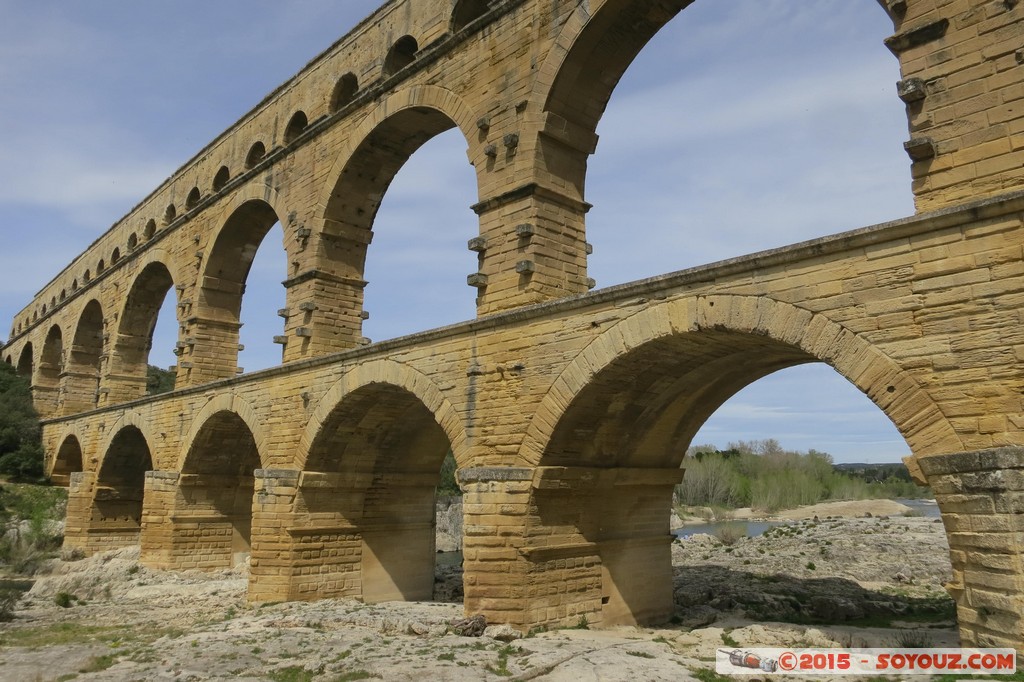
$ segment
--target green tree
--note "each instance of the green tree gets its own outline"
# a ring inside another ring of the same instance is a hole
[[[147,372],[147,395],[154,395],[169,392],[174,390],[176,376],[174,372],[162,369],[156,366],[148,365]]]
[[[0,363],[0,474],[16,479],[25,480],[38,480],[43,478],[43,452],[41,442],[41,431],[37,414],[32,403],[31,390],[28,381],[17,374],[16,370],[9,365]]]

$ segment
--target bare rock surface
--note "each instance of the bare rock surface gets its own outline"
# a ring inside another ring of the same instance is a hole
[[[948,578],[949,567],[942,526],[927,519],[873,518],[798,523],[766,536],[726,545],[711,536],[697,536],[674,544],[676,623],[657,628],[561,629],[519,638],[507,628],[490,623],[473,637],[454,634],[453,625],[468,617],[458,603],[388,603],[371,605],[341,599],[255,606],[245,602],[247,566],[212,573],[153,571],[138,564],[138,549],[125,549],[71,562],[55,561],[49,576],[40,580],[20,602],[14,621],[0,624],[0,679],[7,680],[306,680],[375,679],[396,680],[525,680],[572,681],[693,680],[697,671],[713,670],[715,649],[725,646],[891,646],[910,637],[927,645],[956,646],[955,624],[943,618],[940,582]],[[437,589],[453,599],[460,598],[461,568],[439,566]],[[56,603],[63,592],[71,597],[66,608]]]

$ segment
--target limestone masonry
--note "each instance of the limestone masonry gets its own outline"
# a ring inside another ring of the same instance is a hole
[[[653,34],[689,3],[683,0],[392,0],[202,150],[43,288],[14,321],[1,357],[29,377],[44,426],[48,472],[70,488],[66,543],[91,552],[139,543],[144,564],[168,568],[221,568],[251,554],[251,601],[354,596],[368,601],[430,599],[433,588],[435,486],[446,451],[453,450],[464,490],[465,611],[524,629],[542,625],[653,622],[669,617],[672,607],[668,509],[687,446],[701,423],[734,392],[772,371],[806,362],[824,361],[863,391],[895,423],[913,451],[907,465],[938,496],[950,547],[963,643],[1024,649],[1024,36],[1024,3],[1008,0],[880,0],[896,31],[884,43],[900,60],[903,78],[894,94],[906,102],[915,217],[588,294],[584,180],[599,118],[621,73]],[[399,168],[427,139],[457,126],[478,178],[478,271],[467,276],[477,293],[477,319],[399,340],[368,344],[361,334],[364,260],[380,199]],[[282,367],[239,376],[237,366],[240,300],[251,259],[264,235],[279,220],[285,229],[288,270]],[[149,335],[166,292],[178,301],[177,391],[144,397]]]

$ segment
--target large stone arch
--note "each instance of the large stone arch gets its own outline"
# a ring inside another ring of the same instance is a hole
[[[105,400],[112,405],[146,396],[148,362],[158,315],[167,295],[176,296],[175,285],[184,283],[185,278],[175,259],[162,249],[154,249],[147,252],[136,264],[136,274],[122,303],[116,329],[113,336],[110,369],[105,378]]]
[[[468,464],[468,442],[464,421],[444,394],[430,378],[410,366],[388,359],[377,359],[354,367],[328,389],[318,402],[310,417],[298,445],[299,469],[305,469],[308,463],[310,451],[315,441],[322,433],[326,422],[346,397],[365,387],[377,384],[393,386],[414,396],[433,416],[447,438],[457,463],[461,467]]]
[[[672,572],[668,518],[673,488],[682,479],[681,465],[691,440],[705,420],[730,397],[749,383],[780,369],[814,361],[824,361],[866,394],[898,427],[917,457],[962,449],[959,438],[937,405],[912,377],[878,349],[826,316],[762,296],[711,295],[681,298],[653,305],[617,323],[588,344],[556,379],[529,426],[520,453],[524,462],[535,468],[530,506],[538,511],[527,518],[526,545],[573,547],[584,568],[573,573],[541,557],[532,568],[537,583],[568,583],[578,598],[550,615],[552,622],[560,622],[581,609],[600,624],[659,622],[672,615]]]
[[[65,545],[82,549],[89,553],[138,544],[145,505],[145,483],[147,474],[153,467],[149,441],[136,425],[122,423],[119,429],[111,429],[110,435],[104,444],[97,470],[72,474],[70,480]]]
[[[268,434],[256,411],[250,403],[240,396],[230,393],[221,393],[209,401],[191,420],[190,430],[182,441],[182,447],[174,468],[181,472],[186,469],[189,455],[197,446],[197,438],[209,421],[218,414],[225,413],[234,415],[245,427],[251,435],[260,457],[261,465],[265,464],[267,456],[266,448]]]
[[[196,285],[192,324],[186,342],[188,352],[185,364],[179,363],[179,376],[185,384],[194,384],[236,376],[237,369],[240,317],[246,281],[257,251],[274,225],[283,222],[287,216],[274,189],[252,185],[234,196],[216,222],[218,226],[202,256]],[[287,244],[282,243],[282,264],[287,263]],[[289,274],[286,264],[282,269],[282,279]]]
[[[59,324],[53,324],[47,333],[43,346],[33,393],[34,403],[41,416],[45,418],[56,413],[59,407],[59,393],[61,377],[64,370],[64,354],[63,332]]]
[[[962,450],[960,439],[938,406],[912,376],[874,346],[825,316],[765,297],[719,295],[679,299],[652,306],[614,325],[588,344],[555,380],[528,427],[520,452],[521,460],[532,465],[539,465],[558,424],[576,398],[600,372],[625,355],[659,339],[712,332],[746,335],[770,340],[795,352],[791,357],[779,358],[784,366],[819,361],[827,363],[864,393],[891,419],[908,443],[915,457]],[[782,367],[770,362],[755,371],[751,378],[722,386],[737,390],[747,383]]]
[[[60,413],[67,415],[94,409],[99,403],[100,378],[102,371],[106,321],[103,308],[98,299],[94,298],[86,302],[82,307],[74,327],[71,345],[67,348],[64,371],[61,377],[62,408]]]
[[[105,435],[100,441],[96,452],[100,458],[95,470],[99,471],[103,465],[103,459],[109,451],[118,435],[127,428],[131,428],[137,430],[145,441],[149,450],[153,468],[159,468],[166,458],[164,453],[155,449],[155,444],[162,440],[157,438],[158,434],[154,433],[152,420],[135,410],[130,410],[120,414],[110,427],[105,430]]]
[[[418,85],[403,89],[389,96],[363,118],[347,138],[320,192],[313,223],[317,278],[304,286],[314,289],[306,298],[315,298],[321,316],[332,316],[336,321],[332,329],[317,329],[317,335],[333,337],[336,349],[359,344],[361,338],[366,255],[373,236],[372,227],[390,184],[399,171],[420,147],[441,133],[458,128],[466,142],[470,160],[480,154],[481,145],[474,136],[476,118],[473,111],[453,92],[434,85]],[[482,180],[477,164],[477,195]]]
[[[34,371],[36,364],[34,356],[33,346],[31,342],[27,342],[22,348],[18,358],[16,369],[17,373],[31,382],[34,380]]]
[[[253,526],[253,498],[256,476],[265,461],[266,434],[250,404],[235,395],[223,394],[212,400],[195,416],[173,469],[153,472],[147,483],[147,493],[154,501],[143,525],[142,538],[142,561],[149,566],[165,568],[197,568],[210,570],[230,567],[245,561],[251,549]]]
[[[313,411],[299,445],[298,470],[268,472],[257,493],[257,509],[273,510],[272,523],[255,523],[253,533],[262,533],[259,545],[274,550],[255,555],[250,598],[258,600],[282,598],[299,599],[350,596],[371,602],[399,599],[429,599],[433,598],[435,547],[435,493],[446,452],[451,449],[459,459],[465,460],[466,438],[464,426],[451,404],[428,377],[396,361],[381,359],[356,366],[330,388]],[[282,486],[270,474],[294,476],[293,483]],[[314,576],[302,567],[315,558],[320,567]],[[282,521],[282,509],[291,510]]]

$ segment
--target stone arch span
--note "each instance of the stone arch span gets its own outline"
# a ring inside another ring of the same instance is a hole
[[[69,485],[72,474],[84,471],[84,458],[80,439],[76,433],[67,433],[60,441],[56,452],[49,467],[48,476],[53,484],[65,487]]]
[[[184,283],[185,279],[173,258],[161,248],[146,253],[137,265],[137,273],[122,304],[113,343],[110,370],[106,378],[107,402],[113,404],[124,402],[145,396],[147,388],[147,372],[154,331],[161,308],[167,295],[175,296],[174,289],[176,283]]]
[[[71,475],[68,503],[68,523],[65,533],[65,545],[82,549],[89,553],[138,544],[144,509],[146,475],[153,467],[149,443],[141,430],[133,424],[122,424],[120,428],[111,430],[111,436],[105,444],[97,471]]]
[[[273,502],[273,509],[290,508],[287,536],[266,537],[261,545],[290,548],[283,555],[293,557],[286,569],[289,598],[303,599],[350,596],[369,602],[433,598],[435,547],[435,500],[442,462],[450,449],[464,460],[466,436],[460,418],[429,378],[397,362],[382,360],[358,366],[343,377],[324,395],[311,417],[299,447],[302,472],[296,472],[295,495]],[[261,556],[250,598],[261,599],[282,597],[259,586],[270,577]],[[315,559],[319,567],[317,575],[308,575],[301,565]],[[272,486],[256,496],[271,503]]]
[[[320,195],[318,205],[317,264],[322,273],[320,286],[334,288],[334,304],[329,299],[319,306],[337,307],[337,317],[345,328],[339,332],[341,345],[352,346],[361,336],[365,265],[368,248],[373,236],[372,228],[383,199],[397,173],[420,147],[438,135],[457,127],[466,141],[470,160],[483,148],[473,137],[476,119],[467,105],[451,91],[436,86],[422,85],[411,87],[393,94],[367,115],[349,137],[350,142],[341,150]],[[478,171],[477,195],[481,181]]]
[[[47,333],[39,363],[38,374],[33,393],[34,402],[41,416],[46,417],[55,414],[59,408],[59,395],[61,376],[64,371],[64,359],[65,355],[62,328],[57,324],[53,324]]]
[[[824,315],[765,297],[718,295],[679,299],[655,305],[614,325],[592,341],[560,374],[539,407],[526,432],[519,456],[526,463],[539,466],[556,435],[559,422],[590,393],[599,393],[595,379],[653,342],[660,358],[690,347],[705,357],[704,366],[694,369],[694,381],[689,387],[700,391],[690,403],[705,402],[691,421],[701,421],[742,387],[778,369],[810,362],[826,362],[861,391],[888,416],[906,440],[915,457],[958,451],[964,446],[938,406],[913,377],[877,348]],[[684,450],[700,424],[670,431],[668,425],[680,416],[684,403],[667,403],[664,398],[645,407],[642,415],[648,428],[646,438],[632,447],[632,464],[639,466],[678,466],[682,460],[658,461],[654,453],[671,444]],[[724,349],[736,349],[719,360],[706,352],[718,343]],[[666,383],[667,395],[685,390],[687,385]],[[759,357],[736,364],[736,359],[755,351]],[[706,381],[709,388],[698,387]]]
[[[250,405],[236,396],[223,394],[208,403],[195,417],[174,469],[153,472],[146,486],[152,501],[142,532],[142,560],[149,566],[164,568],[195,568],[209,570],[233,567],[245,561],[251,551],[253,528],[253,500],[256,476],[263,466],[266,434]]]
[[[527,547],[565,546],[581,564],[573,572],[530,549],[537,585],[568,584],[574,599],[548,615],[552,624],[582,612],[601,625],[666,621],[673,611],[670,539],[667,515],[674,486],[683,478],[681,466],[692,437],[711,414],[741,388],[777,370],[810,362],[825,362],[865,393],[896,425],[918,457],[963,449],[957,434],[923,388],[877,348],[825,316],[765,297],[718,295],[678,299],[654,305],[615,324],[591,342],[557,378],[532,421],[521,449],[522,459],[534,468],[530,509],[525,531]]]
[[[61,376],[62,414],[72,414],[93,409],[98,405],[104,346],[105,322],[103,309],[98,300],[92,299],[84,305],[75,325],[71,344],[67,351],[64,371]]]
[[[252,186],[234,197],[233,201],[224,209],[216,232],[211,239],[200,264],[195,296],[196,300],[193,318],[186,345],[187,355],[183,373],[179,372],[187,385],[236,376],[237,369],[240,318],[247,277],[257,252],[269,231],[287,215],[273,188]],[[287,265],[282,265],[282,277],[289,275]],[[287,254],[287,244],[281,244],[283,254]],[[286,263],[288,257],[282,254],[282,264]]]
[[[301,469],[311,468],[310,454],[318,440],[322,438],[329,421],[349,395],[373,385],[390,386],[414,397],[432,416],[447,438],[457,463],[461,467],[468,464],[468,444],[464,422],[449,400],[431,379],[412,367],[389,359],[380,359],[358,365],[333,384],[319,401],[310,418],[298,446],[301,459],[299,463]]]
[[[266,455],[267,431],[255,410],[249,402],[239,396],[229,393],[222,393],[211,399],[192,419],[192,426],[182,442],[183,446],[175,467],[179,471],[185,471],[188,466],[190,457],[196,457],[193,453],[201,444],[199,440],[201,434],[215,416],[231,414],[238,428],[244,427],[252,437],[253,444],[259,454],[261,467],[263,465]]]

